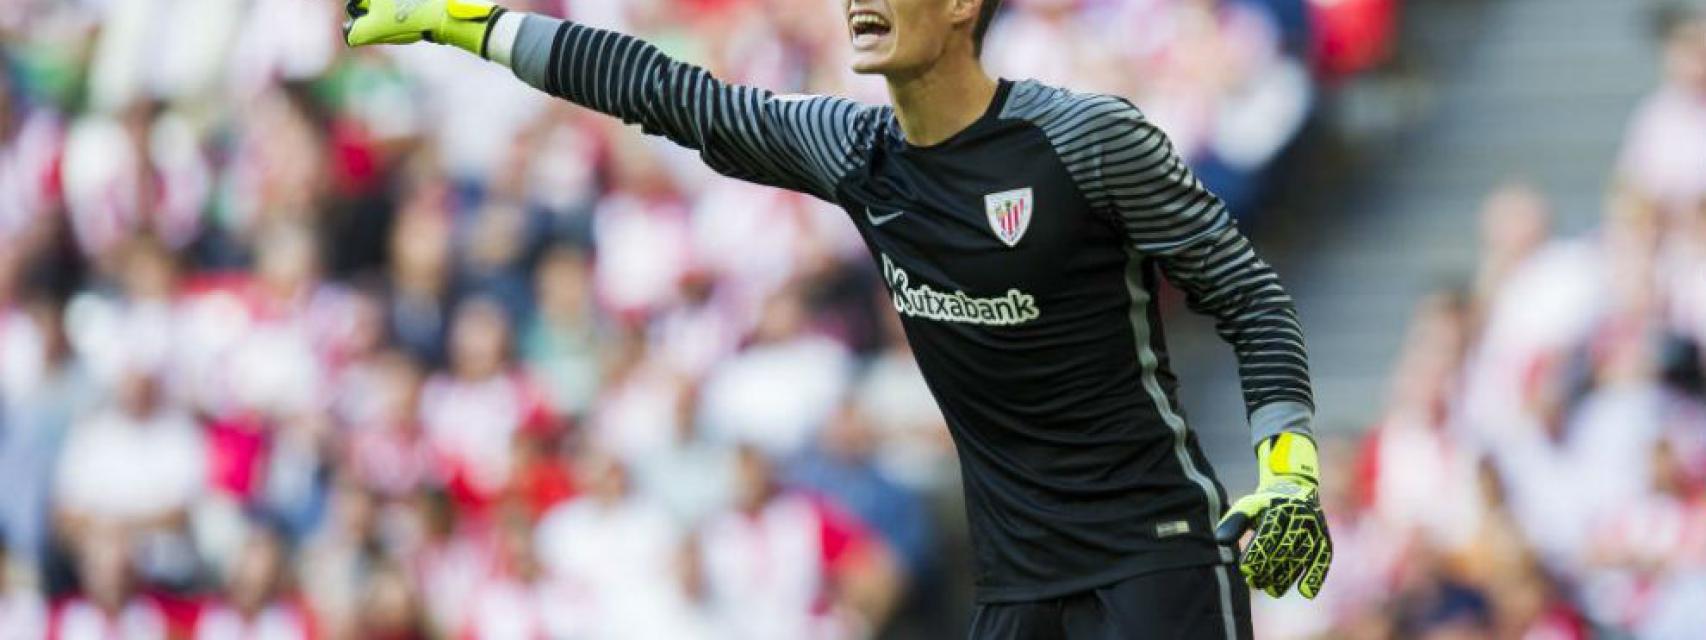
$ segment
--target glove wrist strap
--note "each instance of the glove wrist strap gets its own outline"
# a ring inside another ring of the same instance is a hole
[[[485,58],[493,25],[498,17],[506,11],[504,7],[488,3],[468,0],[449,0],[445,6],[443,17],[431,36],[431,41],[456,47]]]
[[[1318,476],[1318,455],[1314,442],[1306,436],[1286,431],[1262,443],[1258,448],[1258,454],[1260,475],[1265,480],[1278,476],[1291,476],[1304,478],[1316,483]]]
[[[486,17],[482,21],[485,27],[477,53],[481,58],[487,59],[491,59],[489,54],[492,37],[500,17],[507,13],[507,9],[499,5]]]

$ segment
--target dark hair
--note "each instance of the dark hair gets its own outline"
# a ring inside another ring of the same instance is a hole
[[[1690,25],[1706,19],[1706,4],[1681,0],[1671,0],[1653,4],[1649,11],[1648,22],[1651,35],[1662,44],[1678,35]]]
[[[974,53],[981,54],[984,39],[995,15],[999,12],[1003,0],[982,0],[978,17],[975,23],[972,35],[974,47]]]

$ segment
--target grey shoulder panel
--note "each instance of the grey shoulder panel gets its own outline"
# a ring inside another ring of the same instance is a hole
[[[1015,84],[1000,117],[1030,122],[1043,132],[1077,185],[1096,210],[1109,210],[1107,175],[1102,166],[1110,160],[1125,156],[1133,132],[1144,119],[1136,107],[1124,99],[1107,95],[1078,93],[1029,80]]]

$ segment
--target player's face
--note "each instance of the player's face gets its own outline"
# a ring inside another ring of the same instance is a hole
[[[930,67],[960,38],[969,41],[971,25],[976,19],[978,3],[974,0],[845,0],[847,26],[853,50],[852,68],[855,72],[864,74],[901,75]]]

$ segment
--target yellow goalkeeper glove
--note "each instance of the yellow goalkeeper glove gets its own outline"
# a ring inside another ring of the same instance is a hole
[[[404,44],[426,41],[454,46],[484,57],[487,37],[490,27],[504,11],[503,7],[479,0],[348,0],[345,8],[350,19],[343,24],[346,43],[353,47],[377,44]]]
[[[1331,540],[1318,495],[1318,457],[1315,445],[1306,435],[1283,433],[1261,443],[1257,448],[1259,482],[1255,493],[1237,500],[1217,527],[1216,538],[1221,544],[1235,545],[1246,530],[1254,526],[1254,533],[1240,560],[1240,570],[1251,588],[1262,590],[1272,597],[1282,597],[1295,582],[1299,593],[1311,600],[1317,595],[1327,575],[1333,553]]]

